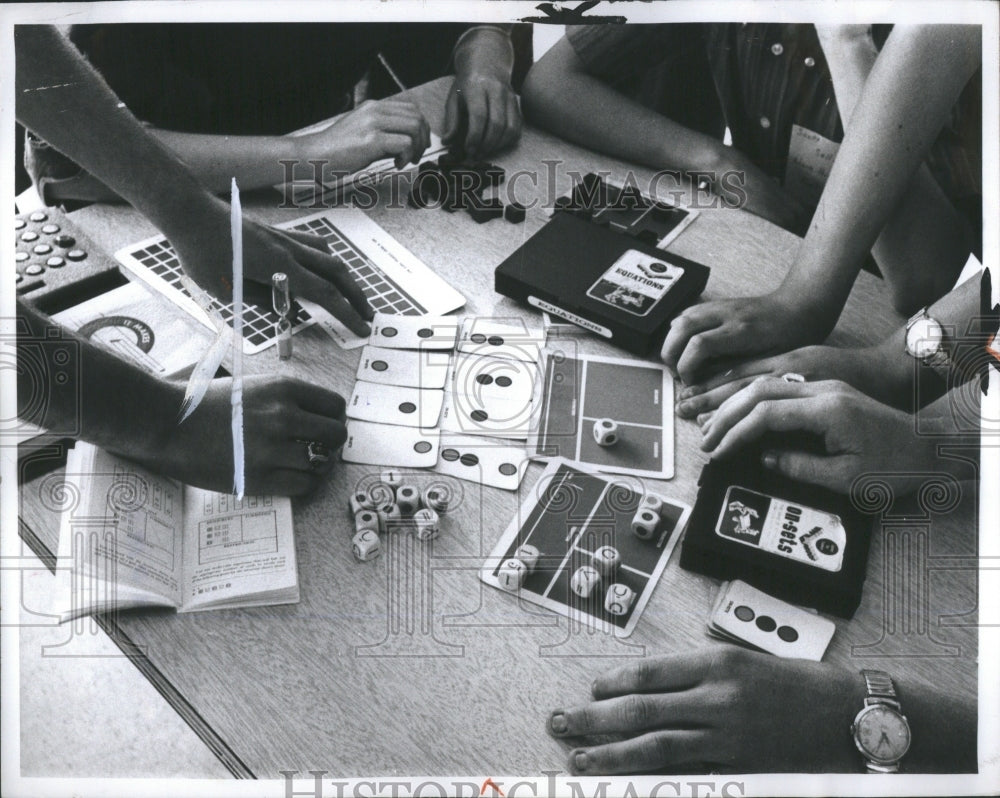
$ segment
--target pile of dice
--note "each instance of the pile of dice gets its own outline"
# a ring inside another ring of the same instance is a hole
[[[578,567],[570,579],[570,590],[583,600],[590,600],[598,586],[603,582],[608,583],[604,600],[604,609],[608,614],[619,616],[626,615],[637,598],[636,592],[627,585],[614,581],[622,560],[619,550],[611,546],[602,546],[592,553],[590,564]],[[534,572],[541,554],[535,546],[523,544],[515,551],[513,556],[502,563],[497,574],[499,584],[508,591],[515,592],[521,588],[529,575]],[[651,540],[659,530],[664,505],[662,498],[648,493],[642,500],[631,522],[631,531],[641,540]]]
[[[366,490],[359,490],[350,497],[349,508],[354,521],[354,535],[352,539],[352,549],[355,557],[360,563],[376,559],[381,552],[381,535],[404,530],[412,530],[418,540],[427,541],[438,536],[440,528],[440,516],[448,510],[448,496],[442,488],[430,485],[421,493],[415,485],[403,484],[401,475],[395,471],[382,471],[379,481]]]

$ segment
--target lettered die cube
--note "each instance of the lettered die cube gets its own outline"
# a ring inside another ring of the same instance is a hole
[[[540,553],[536,546],[528,544],[522,544],[515,552],[515,558],[524,563],[529,573],[533,573],[540,557]]]
[[[613,419],[607,418],[596,420],[593,427],[593,436],[596,443],[603,447],[607,447],[614,446],[619,440],[618,425]]]
[[[605,599],[605,609],[609,614],[619,616],[627,614],[635,600],[636,596],[635,592],[626,585],[618,583],[613,583],[608,588]]]
[[[402,519],[402,515],[398,506],[394,503],[381,505],[377,512],[381,523],[381,528],[383,532],[389,532],[398,531],[403,527]]]
[[[420,498],[419,493],[416,487],[412,485],[401,485],[396,488],[396,503],[402,515],[407,516],[413,515],[420,507]]]
[[[381,549],[381,542],[378,534],[374,531],[370,529],[364,529],[356,533],[352,540],[352,550],[355,558],[360,562],[366,562],[374,559],[379,556]]]
[[[419,540],[424,541],[430,540],[438,536],[439,532],[439,519],[438,514],[433,510],[426,507],[415,512],[412,517],[415,535]]]
[[[356,513],[354,517],[355,523],[355,533],[366,530],[374,531],[377,535],[381,530],[382,526],[378,513],[374,510],[366,510]]]
[[[663,501],[660,497],[653,494],[646,494],[643,498],[640,507],[642,509],[647,509],[653,511],[658,516],[662,516],[663,506]]]
[[[527,566],[521,561],[515,558],[511,558],[503,562],[498,571],[497,578],[500,585],[503,589],[513,592],[518,591],[523,584],[528,574]]]
[[[367,492],[362,490],[358,490],[353,493],[349,499],[349,507],[352,516],[355,516],[363,510],[370,510],[374,508],[374,504],[371,501]]]
[[[424,490],[421,497],[424,507],[431,509],[440,515],[447,512],[449,505],[449,494],[445,489],[439,486],[430,486]]]
[[[395,503],[395,489],[387,483],[379,482],[372,485],[368,490],[368,494],[369,500],[374,508],[379,508],[388,504]]]
[[[608,546],[603,546],[594,551],[592,558],[592,564],[598,571],[603,576],[607,577],[612,575],[621,563],[621,555],[614,547]]]
[[[594,567],[587,565],[579,567],[572,576],[570,582],[570,587],[574,594],[585,599],[589,598],[602,579],[599,573]]]
[[[634,534],[641,539],[648,540],[655,536],[660,522],[660,517],[658,513],[644,506],[640,506],[632,520],[631,527]]]

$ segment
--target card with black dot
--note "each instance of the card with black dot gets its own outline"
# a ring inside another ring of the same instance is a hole
[[[712,636],[782,657],[821,661],[836,629],[835,624],[830,620],[775,598],[739,580],[733,580],[722,585],[711,616],[708,629]]]

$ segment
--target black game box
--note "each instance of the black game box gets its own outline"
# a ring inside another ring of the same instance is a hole
[[[699,480],[699,494],[682,544],[681,567],[723,580],[740,579],[780,599],[850,619],[860,603],[869,548],[872,519],[852,505],[850,498],[823,488],[796,482],[765,469],[760,462],[758,449],[724,460],[713,459],[706,465]]]
[[[657,243],[690,212],[617,189],[613,189],[614,196],[607,205],[607,194],[590,194],[587,202],[562,199],[549,222],[495,269],[495,289],[502,294],[572,322],[635,354],[645,355],[661,344],[672,319],[701,293],[707,283],[709,267],[656,248]],[[588,175],[591,186],[596,177]]]

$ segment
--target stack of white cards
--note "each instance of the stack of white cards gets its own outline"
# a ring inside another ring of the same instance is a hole
[[[538,365],[545,334],[521,324],[471,317],[462,322],[450,317],[376,315],[368,345],[362,350],[355,389],[347,405],[348,435],[342,454],[344,461],[384,466],[428,468],[447,475],[509,490],[517,489],[529,459],[523,443],[530,433],[538,386]]]
[[[781,657],[821,661],[836,629],[834,622],[777,599],[739,580],[722,583],[707,629],[710,636]]]

